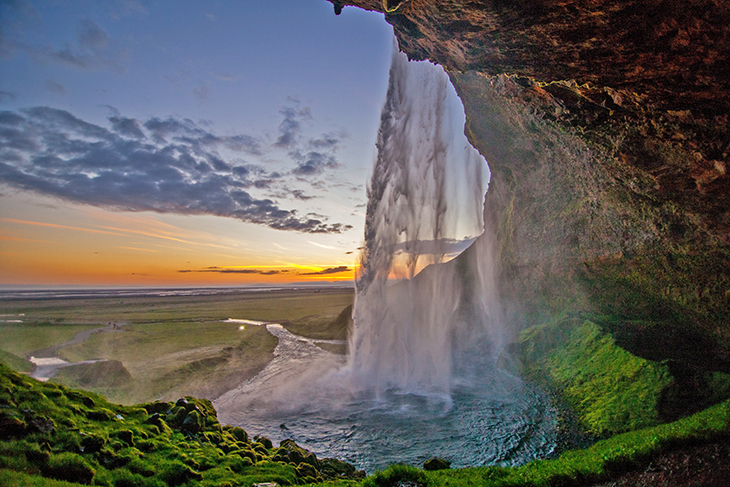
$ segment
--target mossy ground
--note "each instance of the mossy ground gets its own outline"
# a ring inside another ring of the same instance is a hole
[[[0,363],[0,465],[5,485],[45,485],[37,477],[92,485],[115,486],[146,486],[185,485],[218,486],[222,485],[249,486],[257,482],[272,481],[282,485],[293,485],[359,475],[352,466],[333,459],[320,459],[290,442],[276,449],[267,438],[250,438],[241,428],[221,427],[210,401],[187,397],[175,402],[158,402],[127,406],[110,403],[97,394],[73,390],[53,383],[43,383],[16,373]]]
[[[730,400],[680,420],[621,434],[597,442],[588,449],[563,452],[558,458],[533,462],[518,468],[486,467],[433,471],[424,471],[410,466],[396,465],[359,481],[353,467],[335,460],[318,459],[291,442],[285,442],[277,449],[265,438],[249,438],[242,429],[220,426],[210,402],[189,397],[176,403],[159,402],[127,407],[109,403],[101,396],[27,378],[0,364],[0,484],[23,486],[66,486],[84,484],[111,486],[249,486],[259,482],[275,482],[281,485],[317,484],[335,486],[499,486],[578,485],[608,479],[630,468],[645,465],[655,456],[678,446],[730,438]]]
[[[654,361],[639,357],[618,346],[613,336],[606,330],[611,328],[616,318],[597,315],[591,316],[591,321],[582,316],[564,314],[547,323],[536,326],[524,331],[513,351],[521,359],[525,376],[546,386],[567,403],[582,430],[597,438],[604,438],[617,434],[657,425],[670,419],[676,419],[730,397],[730,375],[710,370],[694,370],[690,379],[701,384],[694,390],[688,390],[688,379],[680,374],[685,369],[671,360]],[[642,322],[641,326],[653,326]]]

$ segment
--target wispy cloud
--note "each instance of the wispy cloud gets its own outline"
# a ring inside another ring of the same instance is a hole
[[[337,274],[353,271],[350,266],[341,266],[331,267],[303,272],[302,269],[314,269],[314,268],[295,265],[295,263],[287,266],[211,266],[198,269],[183,269],[176,271],[180,273],[208,273],[231,274],[264,275],[277,275],[286,274],[294,276],[319,276]]]
[[[49,45],[39,45],[25,42],[19,39],[4,38],[1,49],[3,57],[11,57],[17,52],[23,52],[35,61],[41,64],[53,63],[68,67],[91,71],[104,70],[110,70],[123,74],[126,70],[125,66],[129,57],[129,51],[118,48],[105,30],[97,23],[90,19],[85,19],[79,23],[76,29],[74,40],[66,43],[60,47]]]
[[[47,90],[52,93],[63,95],[67,95],[68,93],[65,87],[59,83],[52,80],[47,80],[44,85]]]
[[[301,215],[295,210],[284,209],[274,200],[254,196],[250,190],[263,188],[284,175],[244,161],[241,156],[263,154],[262,144],[259,138],[243,134],[222,136],[188,119],[154,117],[144,121],[124,117],[115,112],[106,127],[86,122],[66,111],[48,107],[36,107],[16,112],[0,112],[0,181],[12,187],[58,197],[69,201],[118,210],[186,214],[207,214],[233,218],[278,229],[314,233],[339,233],[351,229],[349,225],[328,222],[323,218],[313,215]],[[288,196],[294,199],[306,199],[305,194],[293,190]],[[90,39],[88,43],[101,42]]]
[[[143,248],[133,247],[128,247],[120,246],[119,248],[127,250],[141,251],[148,252],[155,252],[153,253],[160,252],[157,250]]]
[[[35,226],[41,226],[45,227],[77,231],[109,235],[118,236],[124,236],[123,233],[102,230],[98,230],[80,227],[49,223],[7,218],[0,218],[0,221],[17,224]]]

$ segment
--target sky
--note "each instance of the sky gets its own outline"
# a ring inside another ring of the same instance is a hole
[[[129,0],[1,0],[0,5],[0,285],[7,287],[38,286],[216,286],[352,280],[363,238],[367,181],[372,170],[380,114],[385,96],[393,44],[392,30],[380,14],[347,7],[338,17],[326,0],[237,1]]]

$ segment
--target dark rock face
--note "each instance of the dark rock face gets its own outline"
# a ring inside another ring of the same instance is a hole
[[[730,3],[718,0],[591,0],[408,0],[384,3],[380,0],[350,0],[338,3],[381,11],[393,26],[401,49],[413,59],[428,59],[444,66],[465,106],[468,138],[489,162],[492,175],[484,217],[498,235],[501,290],[507,319],[521,329],[566,309],[610,314],[627,323],[650,320],[663,326],[642,328],[642,340],[636,340],[634,325],[611,330],[628,350],[652,359],[676,358],[676,347],[645,349],[660,333],[691,337],[681,359],[693,367],[730,371],[730,180]]]

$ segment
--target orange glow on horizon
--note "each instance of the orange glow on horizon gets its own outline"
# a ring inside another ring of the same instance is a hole
[[[254,226],[237,225],[219,232],[224,219],[189,218],[161,215],[139,214],[125,215],[92,208],[56,208],[49,205],[39,209],[18,204],[0,207],[0,284],[6,286],[38,285],[51,287],[64,285],[87,286],[147,286],[151,287],[276,285],[329,281],[334,282],[353,281],[358,267],[349,249],[314,242],[312,237],[297,246],[281,232]]]

